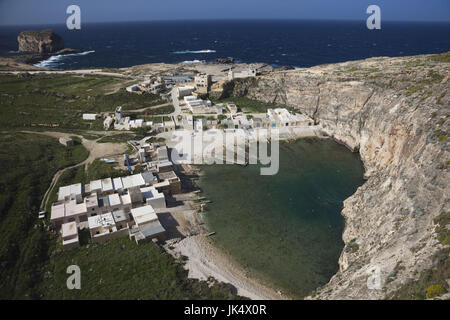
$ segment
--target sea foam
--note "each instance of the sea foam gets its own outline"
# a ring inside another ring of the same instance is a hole
[[[204,49],[206,50],[199,50],[193,51],[195,50],[190,50],[176,51],[172,53],[176,54],[194,54],[211,53],[216,53],[216,50]]]
[[[206,61],[202,60],[187,60],[189,61],[185,61],[178,63],[181,64],[186,64],[197,63],[201,63]]]
[[[60,55],[51,56],[51,57],[34,65],[34,66],[44,68],[55,68],[59,66],[57,65],[64,64],[62,61],[67,57],[82,56],[95,52],[95,50],[90,50],[92,51],[87,51],[79,53],[70,54]]]

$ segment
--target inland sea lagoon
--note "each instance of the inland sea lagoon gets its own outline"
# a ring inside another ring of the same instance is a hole
[[[363,183],[364,168],[358,154],[331,140],[301,139],[294,142],[280,144],[280,170],[276,176],[260,176],[259,166],[215,165],[201,167],[204,173],[198,183],[206,197],[212,201],[205,214],[205,219],[209,229],[215,232],[214,239],[215,243],[243,267],[250,277],[258,278],[294,297],[302,297],[309,294],[315,289],[327,283],[332,276],[338,269],[338,260],[344,245],[342,238],[344,219],[341,213],[344,200],[355,192]]]

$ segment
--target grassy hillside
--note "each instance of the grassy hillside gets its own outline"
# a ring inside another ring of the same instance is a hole
[[[39,291],[44,299],[231,299],[237,298],[229,286],[222,284],[215,283],[210,287],[207,282],[187,279],[187,271],[183,269],[181,261],[177,261],[153,243],[138,245],[126,237],[106,242],[102,244],[93,244],[90,240],[89,232],[85,230],[80,232],[81,247],[63,251],[59,240],[53,239],[51,243],[50,258],[42,271],[45,276]],[[96,160],[85,171],[84,166],[73,168],[65,172],[60,178],[54,191],[60,186],[78,182],[87,183],[92,180],[113,177],[129,175],[128,171],[114,169],[112,165],[106,164]],[[71,263],[77,265],[81,268],[82,290],[68,290],[66,286],[67,275],[66,270]],[[56,192],[53,192],[50,199],[56,200]]]
[[[44,225],[37,218],[40,202],[54,174],[61,168],[75,164],[84,160],[88,155],[87,150],[81,145],[69,148],[62,146],[56,139],[38,135],[12,133],[0,135],[0,169],[2,173],[0,179],[0,299],[11,298],[35,298],[39,296],[37,288],[41,280],[42,274],[41,269],[47,258],[51,234],[45,231]]]
[[[58,248],[53,251],[50,261],[44,272],[45,276],[41,290],[44,299],[224,299],[235,298],[230,287],[215,283],[210,288],[206,282],[187,279],[187,271],[183,269],[181,261],[176,261],[152,242],[139,245],[125,237],[109,241],[103,244],[90,244],[74,250],[64,251]],[[70,264],[79,265],[81,273],[81,290],[68,290],[66,286],[67,275],[66,270]],[[87,234],[84,239],[90,238]]]
[[[0,180],[0,299],[225,299],[236,298],[230,286],[215,283],[211,285],[207,282],[188,279],[181,262],[174,259],[153,243],[137,245],[126,237],[100,244],[92,244],[88,234],[81,232],[82,246],[68,251],[63,251],[57,235],[49,231],[45,223],[37,218],[40,202],[54,174],[60,169],[83,161],[89,155],[82,145],[66,148],[59,144],[56,139],[40,135],[16,133],[8,133],[0,136],[0,164],[2,173]],[[105,177],[125,175],[129,172],[116,170],[110,165],[95,161],[86,172],[83,166],[70,169],[61,176],[57,186],[76,182],[84,182]],[[66,270],[71,263],[80,266],[82,274],[82,290],[67,290],[66,283],[67,277]],[[55,191],[50,198],[55,201]]]
[[[123,87],[130,83],[130,80],[96,75],[33,75],[25,78],[12,75],[0,75],[0,126],[14,128],[28,127],[56,127],[66,129],[87,129],[98,130],[103,128],[102,120],[92,121],[85,121],[81,118],[83,113],[113,112],[116,106],[122,106],[124,110],[145,108],[155,105],[164,103],[157,95],[149,94],[138,95],[127,92]]]
[[[54,129],[81,134],[92,141],[101,137],[84,129],[102,129],[102,120],[92,121],[82,121],[81,114],[85,112],[112,112],[118,104],[125,110],[146,108],[161,103],[158,96],[147,94],[142,95],[130,94],[122,88],[131,81],[112,77],[65,75],[38,75],[23,77],[8,75],[0,75],[0,123],[3,131],[0,137],[0,168],[2,173],[0,177],[0,299],[208,299],[222,299],[237,298],[228,285],[189,280],[181,262],[166,254],[157,244],[149,243],[138,246],[126,237],[101,244],[92,244],[86,231],[81,232],[82,246],[68,251],[62,251],[59,236],[48,227],[49,217],[43,220],[37,218],[41,200],[57,170],[82,162],[90,155],[77,138],[75,146],[67,148],[58,143],[57,139],[41,135],[18,133],[24,129]],[[112,166],[96,160],[87,168],[80,166],[64,171],[50,194],[47,211],[55,200],[59,186],[80,182],[86,183],[96,179],[128,175],[128,171],[117,170]],[[80,265],[82,273],[82,291],[71,291],[66,288],[66,268],[72,264]],[[112,138],[108,137],[99,142],[120,141],[130,135],[136,139],[145,133],[137,131]],[[148,110],[151,116],[157,112],[166,113],[173,111],[173,106]]]

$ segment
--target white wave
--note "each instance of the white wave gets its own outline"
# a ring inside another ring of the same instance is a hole
[[[216,53],[216,50],[204,49],[206,50],[188,50],[178,51],[172,52],[175,54],[194,54],[211,53]]]
[[[87,51],[79,53],[60,55],[50,56],[52,57],[33,65],[35,66],[43,68],[55,68],[64,63],[60,62],[66,57],[83,56],[95,52],[95,50],[90,50],[92,51]]]
[[[187,60],[189,61],[185,61],[178,63],[181,64],[185,64],[198,63],[202,63],[206,61],[202,60]]]

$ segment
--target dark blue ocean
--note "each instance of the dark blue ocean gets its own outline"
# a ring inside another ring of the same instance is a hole
[[[81,30],[67,30],[65,25],[0,27],[0,55],[17,55],[17,36],[22,30],[33,29],[51,28],[64,38],[66,47],[87,50],[85,54],[53,58],[42,65],[49,67],[65,69],[75,69],[93,67],[125,67],[139,64],[160,62],[179,63],[194,61],[212,61],[220,57],[234,57],[237,62],[261,62],[273,65],[290,65],[296,67],[309,67],[314,65],[360,59],[377,56],[398,56],[445,52],[450,50],[450,23],[436,23],[382,22],[382,30],[368,30],[364,21],[181,21],[83,24]]]

